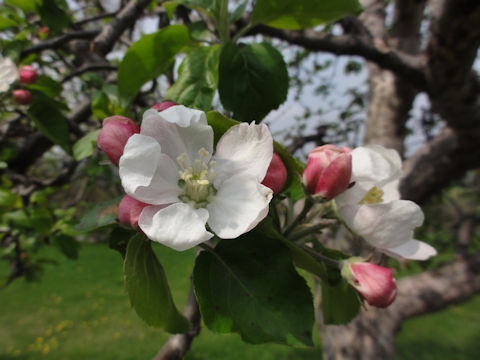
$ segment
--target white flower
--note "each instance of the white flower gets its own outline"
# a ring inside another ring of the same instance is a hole
[[[205,229],[205,223],[220,238],[235,238],[255,227],[268,213],[268,206],[273,191],[261,184],[273,156],[273,141],[267,126],[242,123],[229,129],[218,142],[216,152],[213,157],[213,130],[207,123],[206,117],[203,112],[180,106],[173,106],[161,112],[151,109],[144,113],[140,134],[135,134],[129,138],[119,163],[119,170],[122,184],[127,194],[140,201],[151,205],[144,208],[137,224],[150,239],[180,251],[188,249],[211,238],[213,234]]]
[[[340,215],[351,229],[380,251],[393,257],[420,260],[424,260],[436,254],[436,250],[426,243],[413,239],[414,229],[423,224],[424,216],[422,210],[416,203],[406,200],[400,200],[398,186],[401,175],[401,160],[396,150],[386,149],[377,145],[372,145],[357,148],[352,151],[352,176],[351,181],[355,185],[335,199]]]
[[[8,90],[9,86],[18,79],[19,76],[18,71],[13,61],[9,57],[3,58],[0,54],[0,92],[4,92]]]

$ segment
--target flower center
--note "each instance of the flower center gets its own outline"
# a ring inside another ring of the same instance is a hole
[[[379,189],[378,187],[374,186],[369,190],[361,200],[358,204],[373,204],[382,203],[383,201],[383,197],[384,193],[383,190]]]
[[[215,161],[208,162],[209,155],[206,149],[202,147],[198,152],[198,158],[194,161],[193,165],[187,166],[185,162],[187,157],[185,152],[176,159],[181,169],[179,172],[180,178],[178,182],[179,187],[183,189],[183,193],[178,197],[182,202],[190,204],[196,208],[203,208],[208,204],[211,196],[216,194],[216,190],[213,186],[213,179],[215,174],[214,169],[216,164]]]

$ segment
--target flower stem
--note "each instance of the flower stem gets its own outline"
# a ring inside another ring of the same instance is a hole
[[[314,204],[313,200],[309,197],[306,197],[304,206],[301,212],[286,229],[283,235],[286,237],[291,233],[294,229],[305,217],[311,208]]]
[[[323,262],[336,268],[340,268],[340,262],[336,260],[332,259],[321,254],[316,252],[312,249],[307,246],[300,246],[302,247],[300,248],[309,254],[316,259]]]
[[[297,241],[305,237],[306,236],[317,232],[317,231],[334,224],[336,223],[336,219],[323,219],[320,223],[306,227],[295,232],[293,232],[289,238],[292,241]]]

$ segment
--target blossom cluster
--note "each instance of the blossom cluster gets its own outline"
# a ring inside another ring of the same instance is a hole
[[[225,132],[214,148],[214,133],[203,112],[169,102],[157,104],[145,112],[140,128],[132,119],[120,116],[106,118],[98,138],[98,146],[104,151],[111,162],[119,166],[119,174],[126,194],[119,206],[119,221],[141,231],[150,239],[179,251],[189,249],[216,236],[222,239],[233,239],[251,230],[267,216],[273,194],[281,192],[288,177],[287,170],[280,156],[273,152],[273,139],[266,125],[239,123]],[[436,254],[435,249],[423,242],[413,239],[414,229],[422,224],[424,216],[420,207],[412,201],[401,200],[398,188],[401,172],[401,160],[396,151],[373,145],[353,149],[331,145],[325,145],[311,150],[303,176],[303,187],[318,201],[334,201],[339,216],[349,229],[361,237],[379,252],[400,259],[424,260]],[[338,263],[342,275],[372,306],[387,307],[395,299],[396,287],[391,270],[355,257]]]

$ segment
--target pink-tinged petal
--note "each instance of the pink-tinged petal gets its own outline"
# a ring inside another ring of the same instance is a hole
[[[345,147],[339,148],[331,144],[327,144],[313,149],[309,154],[306,168],[303,173],[303,181],[308,191],[312,194],[316,194],[329,200],[346,190],[350,182],[352,168],[351,155],[350,156],[351,149]]]
[[[166,101],[168,102],[161,102],[157,103],[150,108],[153,109],[154,109],[160,112],[169,108],[170,107],[177,105],[178,104],[172,103],[174,102],[170,102]]]
[[[19,81],[24,84],[31,84],[36,82],[38,75],[34,67],[29,65],[26,65],[21,68],[19,72],[20,77]]]
[[[184,203],[177,203],[166,206],[150,206],[143,209],[138,222],[139,226],[149,239],[179,251],[187,250],[197,245],[210,239],[214,235],[205,229],[205,224],[208,219],[208,212],[204,209],[195,209]]]
[[[352,168],[352,159],[350,154],[341,154],[334,159],[319,178],[315,188],[315,194],[329,200],[335,197],[347,189],[350,183]]]
[[[157,141],[151,137],[135,134],[128,141],[125,147],[123,155],[120,160],[119,172],[122,184],[127,194],[142,202],[155,205],[166,204],[178,201],[178,195],[180,191],[178,184],[179,175],[177,166],[171,158],[161,152],[161,148]]]
[[[176,161],[178,157],[185,153],[187,155],[186,162],[186,166],[192,165],[199,156],[198,151],[203,147],[211,156],[213,149],[213,130],[207,123],[205,113],[201,111],[187,108],[179,105],[170,107],[160,112],[153,109],[147,110],[144,114],[141,129],[141,134],[155,138],[162,145],[162,152]]]
[[[247,174],[256,178],[259,183],[264,179],[273,156],[273,140],[267,126],[263,124],[261,125],[242,123],[232,127],[222,136],[217,145],[214,159],[217,163],[215,181],[215,186],[220,187],[222,182],[234,176],[242,174]]]
[[[437,251],[433,247],[428,244],[424,242],[412,239],[400,246],[381,250],[386,254],[399,259],[424,260],[437,255]]]
[[[131,136],[139,132],[138,126],[130,119],[120,116],[114,116],[104,119],[102,129],[98,135],[97,142],[98,147],[103,150],[109,159],[113,164],[118,165],[120,157],[122,156],[126,143]]]
[[[27,105],[31,103],[32,99],[32,95],[30,91],[23,89],[13,90],[13,96],[15,101],[20,104]]]
[[[281,158],[277,153],[273,153],[272,159],[266,175],[262,182],[262,184],[272,189],[275,194],[281,192],[284,186],[287,179],[287,171],[285,166]]]
[[[347,280],[367,301],[371,305],[377,307],[384,308],[390,305],[394,300],[397,294],[396,285],[391,270],[387,268],[379,266],[375,264],[363,262],[351,262],[347,260],[343,262],[342,270],[342,274]]]
[[[149,206],[148,204],[139,201],[133,198],[128,195],[124,196],[119,205],[118,212],[119,221],[124,224],[133,227],[134,229],[138,228],[138,220],[141,213],[144,207]]]
[[[234,176],[224,181],[211,201],[206,207],[210,215],[208,223],[217,236],[226,239],[235,238],[255,227],[268,213],[268,206],[272,196],[272,190],[267,187],[260,184],[256,178],[243,174],[238,176]]]

